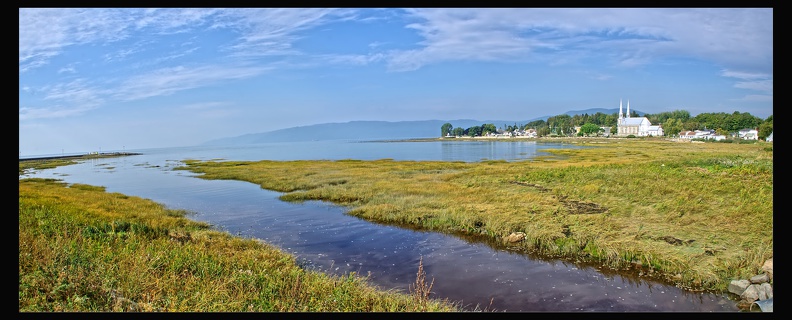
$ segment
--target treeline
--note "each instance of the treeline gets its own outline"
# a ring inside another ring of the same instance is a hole
[[[673,111],[654,114],[643,114],[654,125],[661,125],[666,136],[674,136],[683,131],[690,131],[708,129],[716,130],[716,134],[727,136],[742,129],[750,128],[759,130],[759,138],[763,139],[773,132],[773,116],[771,115],[765,120],[745,112],[741,113],[737,111],[730,114],[725,112],[713,113],[702,113],[692,117],[688,111],[682,110]],[[467,128],[455,127],[450,123],[443,124],[441,128],[441,136],[483,136],[489,133],[514,133],[531,129],[536,130],[537,136],[570,136],[576,133],[575,127],[582,127],[587,124],[599,127],[610,127],[610,134],[617,134],[618,113],[607,114],[598,112],[593,114],[580,114],[572,116],[565,114],[550,117],[546,120],[538,120],[523,124],[505,124],[499,128],[492,124],[484,124]],[[640,117],[635,111],[631,111],[630,117]]]

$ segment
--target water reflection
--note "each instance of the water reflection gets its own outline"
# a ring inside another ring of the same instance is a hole
[[[512,161],[532,158],[538,155],[537,141],[441,141],[441,159],[444,161],[463,161],[470,158],[470,154],[480,156],[474,161],[487,160],[501,160]]]

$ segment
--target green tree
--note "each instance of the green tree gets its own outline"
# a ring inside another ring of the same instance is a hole
[[[453,135],[458,137],[461,136],[465,135],[465,129],[464,129],[461,127],[457,127],[452,129],[453,133]]]
[[[441,137],[443,137],[449,134],[453,128],[452,124],[450,123],[444,123],[441,127]]]
[[[497,133],[497,129],[495,125],[491,123],[487,124],[483,124],[481,127],[481,131],[480,135],[484,136],[485,135],[488,133]]]
[[[678,135],[683,129],[683,124],[682,120],[674,118],[668,118],[663,124],[662,126],[664,130],[665,135],[672,136]]]
[[[542,126],[541,126],[536,129],[537,131],[537,136],[542,137],[548,136],[550,133],[550,128],[546,125]]]
[[[759,138],[762,139],[766,139],[772,132],[773,134],[773,118],[771,114],[764,122],[758,126]]]
[[[521,128],[524,130],[530,128],[537,128],[548,125],[546,121],[539,119],[541,120],[537,120],[530,122]]]
[[[591,123],[587,123],[582,125],[580,129],[580,133],[585,134],[583,135],[590,136],[591,134],[595,134],[603,130],[600,127],[595,124]]]
[[[469,128],[468,128],[465,133],[469,136],[471,137],[480,136],[482,131],[481,126],[473,126]]]

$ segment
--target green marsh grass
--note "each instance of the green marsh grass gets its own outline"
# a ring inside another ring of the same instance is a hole
[[[147,199],[106,192],[103,187],[76,184],[70,185],[51,179],[20,179],[19,187],[19,312],[360,312],[460,311],[456,305],[447,301],[430,299],[425,288],[415,288],[420,294],[379,289],[369,284],[365,277],[352,273],[342,276],[332,276],[299,268],[294,257],[258,240],[233,237],[226,233],[212,230],[207,224],[186,219],[187,212],[167,209]]]
[[[508,247],[547,256],[594,263],[618,270],[630,270],[692,290],[725,290],[730,280],[749,277],[759,273],[762,263],[773,256],[773,148],[762,142],[747,144],[681,143],[658,139],[611,139],[579,138],[550,140],[584,145],[592,148],[550,150],[550,155],[523,162],[485,161],[477,163],[427,161],[396,161],[389,159],[370,161],[347,160],[287,161],[187,161],[182,169],[200,173],[202,178],[242,180],[258,184],[263,188],[283,192],[281,199],[287,201],[324,200],[348,207],[348,214],[378,222],[408,225],[415,228],[500,240],[514,232],[526,232],[526,240]]]

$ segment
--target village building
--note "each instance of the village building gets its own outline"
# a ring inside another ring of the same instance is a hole
[[[707,129],[702,130],[688,131],[681,131],[679,134],[679,138],[682,139],[691,140],[695,139],[714,140],[718,141],[726,139],[726,136],[716,134],[715,130]]]
[[[679,137],[680,139],[691,140],[695,138],[696,138],[696,132],[694,131],[682,131],[680,132],[679,133]]]
[[[754,129],[746,128],[747,129],[743,129],[739,130],[738,135],[739,138],[745,140],[758,140],[758,130]]]
[[[652,125],[648,118],[644,117],[631,117],[630,112],[630,104],[628,100],[626,117],[624,114],[622,107],[622,102],[620,99],[620,105],[617,123],[617,136],[624,136],[632,135],[637,136],[663,136],[664,134],[662,127],[658,125]]]

